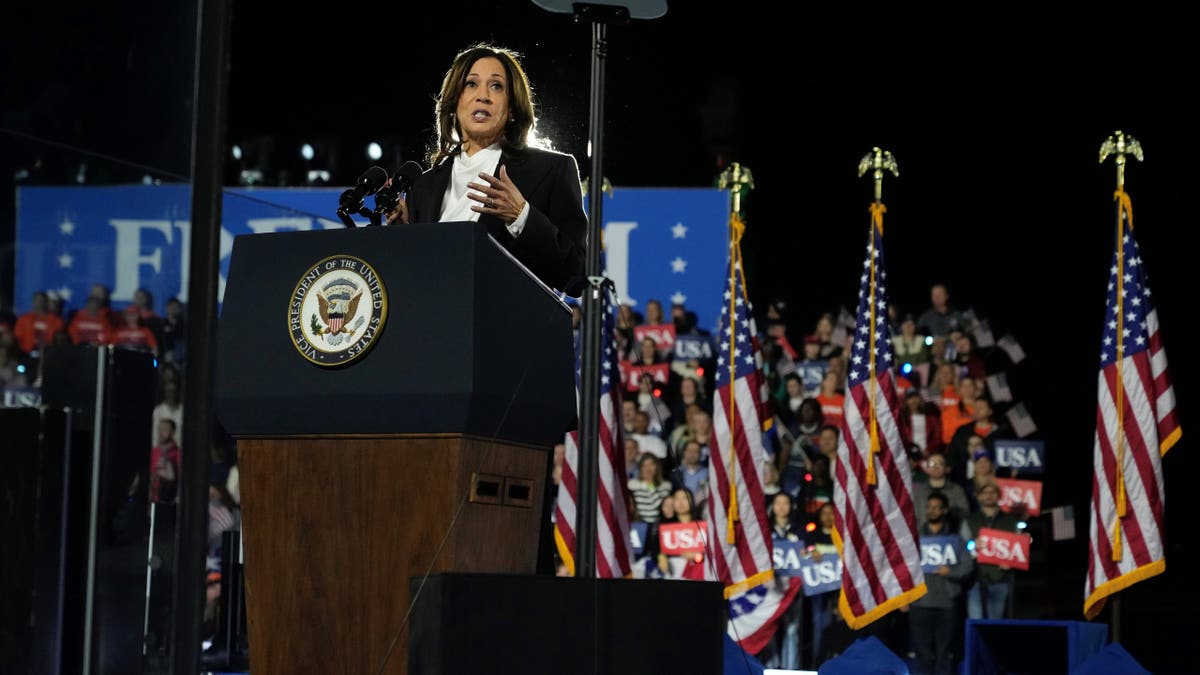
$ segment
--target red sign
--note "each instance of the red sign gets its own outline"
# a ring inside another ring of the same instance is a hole
[[[673,352],[676,333],[674,324],[662,324],[660,325],[641,325],[634,327],[634,337],[638,345],[635,349],[640,352],[640,344],[644,339],[649,338],[655,342],[658,351],[662,354]]]
[[[1022,570],[1029,570],[1029,565],[1031,542],[1031,536],[1027,534],[1021,534],[986,528],[981,528],[975,542],[975,551],[977,558],[977,562],[1004,566]]]
[[[998,478],[994,480],[1000,489],[999,509],[1006,512],[1036,516],[1040,515],[1040,505],[1042,493],[1042,483],[1039,481]]]
[[[622,379],[628,391],[636,391],[643,372],[651,375],[656,385],[667,385],[669,376],[669,363],[646,365],[634,364],[628,361],[621,361],[619,365]]]
[[[687,555],[705,552],[706,536],[706,531],[703,524],[698,522],[674,523],[661,524],[659,528],[661,552],[667,555]]]

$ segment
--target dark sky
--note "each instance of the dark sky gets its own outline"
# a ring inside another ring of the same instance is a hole
[[[1020,14],[1001,4],[886,13],[857,5],[835,15],[804,4],[741,2],[718,10],[676,1],[664,19],[610,28],[605,175],[619,186],[708,186],[724,161],[740,161],[755,172],[745,253],[753,300],[787,299],[795,339],[810,331],[818,314],[853,302],[867,233],[868,179],[856,177],[857,161],[876,144],[896,154],[902,176],[885,181],[886,237],[893,298],[905,311],[922,310],[932,281],[948,282],[953,298],[1017,337],[1030,357],[1010,373],[1017,396],[1027,401],[1049,450],[1046,504],[1074,503],[1083,533],[1078,541],[1049,548],[1054,618],[1080,619],[1099,344],[1114,233],[1114,169],[1097,163],[1099,143],[1118,128],[1137,137],[1147,160],[1130,168],[1127,185],[1183,414],[1185,438],[1166,458],[1169,572],[1125,595],[1126,644],[1153,635],[1185,651],[1183,607],[1197,599],[1185,575],[1191,522],[1200,514],[1188,492],[1196,464],[1188,450],[1194,362],[1188,336],[1191,200],[1195,193],[1192,109],[1198,60],[1183,18],[1124,9],[1109,14],[1055,16],[1033,9]],[[591,28],[520,1],[464,9],[461,3],[398,3],[375,8],[235,3],[229,140],[240,143],[266,133],[276,137],[277,166],[295,166],[299,143],[326,140],[342,146],[334,182],[347,182],[369,164],[360,148],[376,139],[414,159],[430,136],[433,95],[455,52],[475,41],[491,41],[521,51],[540,103],[541,131],[578,160],[585,173]],[[4,125],[185,173],[191,66],[188,3],[177,0],[149,13],[127,2],[110,11],[43,9],[27,30],[5,31]],[[1140,646],[1135,654],[1149,666],[1160,651]],[[31,150],[8,139],[16,158]]]

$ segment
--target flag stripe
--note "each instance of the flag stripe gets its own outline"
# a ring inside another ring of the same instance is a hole
[[[1152,445],[1146,439],[1154,439],[1157,435],[1157,425],[1148,395],[1153,389],[1148,360],[1145,353],[1135,354],[1131,359],[1135,368],[1126,369],[1127,374],[1132,371],[1137,375],[1136,386],[1126,385],[1126,420],[1132,415],[1137,422],[1137,451],[1132,454],[1140,477],[1141,489],[1145,492],[1149,507],[1161,530],[1162,520],[1162,480],[1158,452],[1151,452]]]
[[[602,365],[599,407],[597,474],[596,573],[599,578],[626,577],[633,573],[629,547],[628,490],[625,477],[620,425],[615,424],[619,399],[618,387],[613,386],[614,379],[619,381],[614,330],[615,304],[610,290],[605,290],[601,309],[603,313],[601,343],[606,347]],[[576,506],[579,465],[579,432],[570,432],[564,440],[565,450],[555,514],[555,541],[561,557],[571,573],[575,573],[575,522],[578,514]],[[581,366],[580,343],[577,339],[576,350],[577,384],[576,397],[577,407],[580,401],[578,371]]]
[[[736,568],[733,559],[725,561],[735,582],[743,581],[761,571],[755,552],[766,547],[762,532],[769,529],[763,518],[759,528],[750,528],[746,536],[736,536],[737,541],[746,543],[733,547],[736,557]],[[729,489],[728,456],[719,462],[710,460],[710,476],[714,476],[716,489],[710,497],[710,517],[718,528],[710,533],[713,542],[725,542],[726,535]],[[757,473],[746,474],[747,460],[751,455],[750,445],[743,430],[746,426],[744,417],[735,430],[739,477],[736,475],[739,506],[739,512],[744,512],[742,506],[754,499],[754,491],[758,494],[757,503],[765,503]],[[727,420],[728,390],[717,394],[727,403],[714,406],[713,447],[729,447],[730,443]],[[724,547],[718,547],[717,557],[727,559],[731,553]],[[738,398],[743,399],[743,390],[744,383],[739,383]],[[740,518],[734,528],[741,525]],[[765,508],[761,509],[765,517]]]
[[[1115,450],[1107,435],[1097,437],[1102,449],[1104,483],[1108,488],[1107,493],[1101,495],[1102,512],[1107,516],[1103,521],[1108,524],[1104,532],[1100,533],[1108,542],[1110,551],[1116,548],[1115,542],[1109,538],[1117,521],[1116,482],[1117,478]],[[1126,499],[1127,509],[1125,518],[1121,519],[1122,541],[1121,551],[1123,559],[1137,554],[1138,548],[1145,543],[1141,535],[1141,528],[1135,525],[1139,516],[1137,507],[1128,492],[1130,483],[1128,471],[1125,473],[1127,492]],[[1129,460],[1129,452],[1127,448],[1125,460]]]
[[[868,592],[876,605],[881,603],[887,598],[870,552],[870,543],[862,530],[858,516],[853,502],[848,500],[842,507],[845,512],[845,519],[839,526],[839,532],[845,532],[851,543],[854,555],[849,555],[842,551],[843,566],[846,571],[861,572],[859,573],[843,573],[843,589],[849,588],[853,593],[854,598],[848,598],[853,604],[856,616],[866,612],[866,607],[859,596],[858,588],[865,586],[864,590]],[[848,479],[842,463],[838,461],[837,478],[840,483],[845,483]]]
[[[1097,555],[1093,555],[1092,562],[1100,562],[1100,570],[1106,578],[1116,578],[1120,573],[1116,562],[1112,561],[1112,547],[1107,532],[1097,532],[1096,522],[1105,523],[1106,519],[1101,516],[1100,492],[1098,482],[1094,478],[1093,483],[1095,497],[1093,501],[1093,515],[1091,537],[1095,545]]]
[[[905,556],[916,554],[915,548],[904,544],[893,530],[894,515],[903,515],[902,509],[894,508],[900,504],[888,504],[886,509],[881,502],[879,486],[874,489],[865,482],[866,462],[864,455],[869,457],[870,453],[860,448],[856,441],[867,440],[864,446],[869,448],[869,431],[866,427],[867,422],[858,416],[859,411],[867,409],[865,386],[852,389],[855,406],[847,406],[843,424],[843,437],[847,448],[853,474],[858,480],[857,489],[862,496],[872,521],[876,526],[882,548],[886,556],[888,565],[899,586],[896,590],[903,591],[911,589],[914,584],[905,563]],[[887,440],[893,436],[888,431],[898,431],[884,415],[878,415],[877,420],[881,428],[880,441],[882,447],[877,457],[881,464],[887,464],[891,458]],[[889,484],[895,489],[893,480],[903,481],[893,465],[880,467]],[[915,533],[915,518],[904,518],[905,530],[910,524]],[[887,409],[877,406],[877,411],[882,413]],[[911,511],[911,497],[908,501]]]
[[[1160,512],[1157,486],[1152,477],[1148,486],[1140,472],[1135,470],[1148,454],[1131,401],[1139,396],[1140,389],[1127,387],[1123,398],[1124,418],[1126,422],[1123,427],[1126,446],[1122,463],[1122,468],[1126,494],[1126,517],[1120,520],[1128,549],[1137,565],[1141,566],[1150,562],[1146,541],[1142,533],[1142,523],[1155,527],[1156,533],[1159,528],[1153,524],[1155,511]],[[1107,433],[1099,437],[1103,454],[1106,479],[1112,493],[1116,493],[1116,461],[1115,446],[1118,430],[1109,420],[1115,420],[1115,415],[1109,414],[1103,421]],[[1110,366],[1105,371],[1107,385],[1115,386],[1115,368]],[[1105,400],[1106,407],[1115,411],[1115,400]],[[1116,503],[1113,497],[1113,518],[1116,518]],[[1127,374],[1137,369],[1131,367],[1124,370]]]

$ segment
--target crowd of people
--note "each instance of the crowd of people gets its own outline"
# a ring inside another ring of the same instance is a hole
[[[1019,519],[1001,509],[994,441],[1015,437],[995,412],[987,391],[985,359],[971,331],[975,318],[952,307],[945,285],[932,287],[930,307],[917,317],[889,307],[905,440],[908,449],[919,535],[959,537],[964,552],[984,527],[1017,532]],[[711,452],[713,368],[701,359],[675,359],[668,343],[635,336],[662,333],[644,327],[669,326],[675,336],[698,335],[709,341],[717,339],[696,326],[695,316],[677,304],[667,316],[659,302],[651,300],[640,315],[627,305],[619,309],[616,338],[628,368],[638,375],[627,379],[621,413],[626,475],[632,503],[631,517],[645,547],[635,551],[635,577],[702,578],[703,553],[667,554],[661,550],[659,531],[670,523],[704,523],[709,495],[708,458]],[[845,401],[846,363],[853,318],[824,314],[793,343],[785,305],[773,302],[759,319],[766,381],[771,395],[772,430],[763,434],[768,457],[761,473],[775,540],[797,542],[804,554],[815,560],[837,552],[833,544],[833,478]],[[874,626],[900,654],[909,656],[919,671],[947,672],[962,655],[960,630],[964,618],[1004,618],[1012,615],[1013,571],[963,556],[926,574],[927,595]],[[760,656],[770,667],[815,667],[839,653],[856,637],[837,612],[837,590],[796,600],[784,615],[774,640]],[[665,363],[665,381],[637,367]]]
[[[660,302],[651,299],[640,314],[627,304],[619,307],[615,334],[627,374],[620,416],[632,519],[639,532],[633,576],[644,578],[703,578],[704,553],[662,550],[660,532],[666,525],[687,524],[703,529],[709,501],[714,373],[710,360],[693,355],[678,358],[670,343],[695,338],[714,344],[716,338],[697,325],[696,314],[677,304],[667,313]],[[967,325],[969,317],[950,306],[944,285],[931,290],[931,307],[918,317],[889,308],[904,422],[914,489],[913,500],[920,534],[959,537],[965,546],[985,527],[1016,532],[1018,520],[1001,509],[993,442],[1012,434],[995,415],[987,391],[985,362]],[[844,405],[850,322],[829,312],[794,341],[783,303],[771,303],[759,319],[765,378],[771,397],[772,430],[763,436],[768,458],[761,471],[775,541],[797,542],[804,555],[816,560],[833,553],[833,480]],[[158,360],[158,394],[150,431],[147,499],[158,504],[174,504],[180,467],[186,337],[182,302],[168,299],[165,316],[154,312],[151,294],[140,289],[125,309],[113,311],[107,289],[96,284],[80,309],[66,313],[63,301],[52,292],[35,292],[30,310],[18,317],[0,318],[0,387],[38,387],[41,358],[47,348],[68,344],[113,345],[152,352]],[[927,595],[875,626],[888,635],[891,644],[928,672],[946,672],[960,655],[962,618],[1001,618],[1011,615],[1014,571],[963,557],[926,575]],[[775,639],[760,656],[771,666],[816,668],[854,639],[837,610],[837,591],[798,598],[782,617]],[[213,447],[210,487],[210,544],[216,561],[223,532],[240,526],[235,444],[217,441]],[[214,565],[208,578],[213,608],[220,570]],[[563,447],[555,451],[554,490],[560,477]]]

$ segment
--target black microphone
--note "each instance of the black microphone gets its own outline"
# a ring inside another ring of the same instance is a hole
[[[424,170],[422,166],[416,161],[407,161],[396,170],[392,176],[390,185],[384,187],[375,192],[376,204],[375,213],[382,215],[392,212],[397,207],[400,194],[407,191]]]
[[[387,172],[379,166],[371,166],[357,179],[355,186],[343,192],[339,198],[339,205],[341,211],[356,212],[362,208],[364,198],[376,193],[385,183],[388,179]]]

